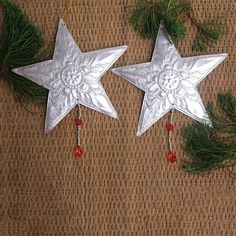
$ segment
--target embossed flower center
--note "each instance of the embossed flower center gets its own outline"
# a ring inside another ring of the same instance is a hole
[[[181,77],[182,77],[180,72],[173,69],[166,69],[162,71],[161,70],[159,77],[158,83],[161,89],[165,91],[169,91],[169,92],[174,90],[178,88],[180,84]]]
[[[60,77],[64,85],[69,88],[74,88],[78,86],[82,81],[83,80],[83,76],[90,71],[90,67],[85,65],[83,66],[76,66],[70,65],[63,68],[60,73]]]

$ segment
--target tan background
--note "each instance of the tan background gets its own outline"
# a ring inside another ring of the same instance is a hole
[[[235,181],[229,178],[226,171],[218,171],[206,176],[194,176],[183,173],[179,163],[172,165],[165,161],[167,147],[165,126],[167,121],[167,116],[162,119],[140,138],[134,136],[144,93],[110,72],[101,80],[120,116],[120,120],[116,121],[86,108],[82,108],[85,124],[82,133],[82,139],[85,155],[83,160],[76,160],[73,155],[73,149],[76,140],[74,122],[76,112],[72,111],[56,128],[53,132],[47,135],[43,134],[45,107],[29,106],[35,114],[28,113],[18,102],[14,101],[12,93],[3,81],[0,81],[0,197],[0,236],[27,235],[116,235],[193,236],[236,236],[236,221],[235,208],[236,200]],[[65,21],[82,50],[87,51],[125,44],[129,45],[129,50],[116,64],[116,66],[145,62],[150,60],[153,48],[153,42],[143,40],[133,29],[128,20],[129,7],[137,1],[134,0],[77,0]],[[194,0],[193,3],[197,16],[203,19],[219,14],[226,15],[230,33],[217,46],[209,50],[209,53],[229,52],[230,57],[213,72],[199,87],[204,103],[216,99],[217,92],[232,89],[235,95],[236,35],[236,0]],[[52,54],[58,20],[67,4],[65,0],[17,0],[30,17],[42,29]],[[184,157],[181,131],[191,120],[182,114],[176,112],[175,121],[174,145],[179,160]],[[189,36],[178,47],[183,56],[198,55],[190,50],[194,32],[191,27]]]

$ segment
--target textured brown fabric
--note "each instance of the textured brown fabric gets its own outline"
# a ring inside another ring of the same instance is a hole
[[[223,170],[204,176],[194,176],[183,173],[180,167],[180,163],[172,165],[165,161],[167,146],[165,126],[168,118],[163,118],[141,137],[135,136],[143,95],[140,90],[109,72],[103,77],[102,82],[120,116],[119,122],[110,118],[83,107],[83,114],[85,122],[82,133],[82,139],[85,155],[83,160],[76,160],[73,155],[73,149],[76,140],[74,122],[76,111],[72,111],[49,135],[44,134],[45,107],[29,106],[34,114],[28,112],[14,100],[12,93],[3,81],[0,81],[0,220],[0,236],[49,235],[116,235],[193,236],[236,236],[235,183]],[[137,1],[133,0],[75,0],[73,7],[65,20],[75,39],[84,52],[102,48],[127,44],[129,48],[126,54],[117,62],[115,66],[145,62],[151,59],[153,42],[143,40],[133,29],[128,20],[129,7]],[[209,50],[209,53],[229,52],[230,57],[222,64],[198,87],[205,104],[210,100],[215,100],[218,92],[232,89],[235,95],[236,31],[236,0],[194,0],[193,3],[197,16],[203,19],[220,14],[226,16],[229,29],[228,35],[215,47]],[[51,52],[53,51],[54,41],[58,20],[62,14],[67,1],[61,0],[23,0],[18,2],[30,17],[43,31]],[[179,160],[184,157],[181,130],[192,120],[177,112],[175,118],[174,146]],[[195,31],[190,27],[190,34],[178,47],[183,56],[197,55],[190,50]]]

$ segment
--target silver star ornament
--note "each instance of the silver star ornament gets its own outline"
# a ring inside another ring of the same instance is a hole
[[[77,104],[80,104],[117,119],[117,113],[111,103],[100,81],[101,78],[126,50],[128,46],[123,46],[99,50],[91,52],[83,53],[81,51],[75,42],[62,19],[60,19],[58,29],[56,40],[54,55],[52,60],[47,61],[15,69],[12,71],[27,78],[49,90],[45,127],[45,131],[46,133],[52,130]]]
[[[164,31],[163,25],[160,25],[151,62],[127,66],[113,69],[112,71],[145,92],[145,94],[141,111],[137,132],[138,137],[146,131],[156,122],[172,109],[175,109],[202,123],[211,123],[197,89],[198,84],[215,68],[227,57],[227,54],[221,54],[201,56],[182,58],[181,57],[169,37]]]

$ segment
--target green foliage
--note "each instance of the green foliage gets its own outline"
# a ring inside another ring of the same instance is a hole
[[[198,30],[197,33],[196,37],[194,41],[193,49],[197,51],[202,51],[200,52],[206,51],[208,47],[213,45],[214,44],[226,33],[225,26],[221,18],[215,18],[210,20],[209,20],[202,23],[200,21],[193,19],[193,21]]]
[[[41,103],[44,104],[46,100],[47,94],[47,90],[41,87],[27,79],[24,78],[24,77],[11,73],[11,76],[8,77],[7,81],[14,92],[16,99],[20,99],[21,102],[22,100],[28,102],[28,101],[37,103]]]
[[[155,39],[157,35],[158,31],[159,25],[162,21],[165,25],[166,29],[168,33],[171,37],[174,42],[184,37],[186,32],[186,28],[184,24],[180,20],[181,17],[185,17],[188,14],[190,5],[187,1],[180,1],[182,2],[177,4],[168,0],[160,1],[147,1],[143,0],[139,2],[139,3],[131,16],[130,21],[134,25],[135,29],[140,31],[142,35],[146,38],[150,38]]]
[[[214,106],[213,104],[209,104],[208,109],[208,113],[212,122],[211,126],[198,123],[188,126],[185,130],[184,135],[186,144],[185,147],[186,153],[191,157],[187,160],[183,160],[183,169],[187,172],[195,174],[199,174],[209,172],[219,168],[231,167],[236,165],[236,99],[229,91],[227,94],[219,94],[217,104]]]
[[[209,45],[210,47],[219,40],[225,33],[224,24],[220,18],[215,18],[215,19],[203,22],[203,23],[193,17],[191,4],[189,0],[147,0],[140,0],[131,15],[130,20],[136,30],[138,30],[144,38],[151,39],[155,39],[157,35],[159,26],[162,21],[165,26],[166,30],[174,42],[176,42],[182,39],[186,36],[187,31],[186,24],[186,19],[190,19],[197,29],[197,33],[194,42],[193,49],[199,51],[205,51]]]
[[[43,46],[43,39],[41,34],[37,27],[32,24],[27,17],[21,10],[20,8],[9,0],[0,0],[0,4],[5,8],[5,13],[0,40],[0,51],[1,77],[7,80],[7,81],[15,93],[18,99],[26,101],[44,102],[47,94],[47,91],[43,88],[32,82],[11,72],[12,68],[24,66],[38,61],[37,54],[38,56],[39,51]]]

